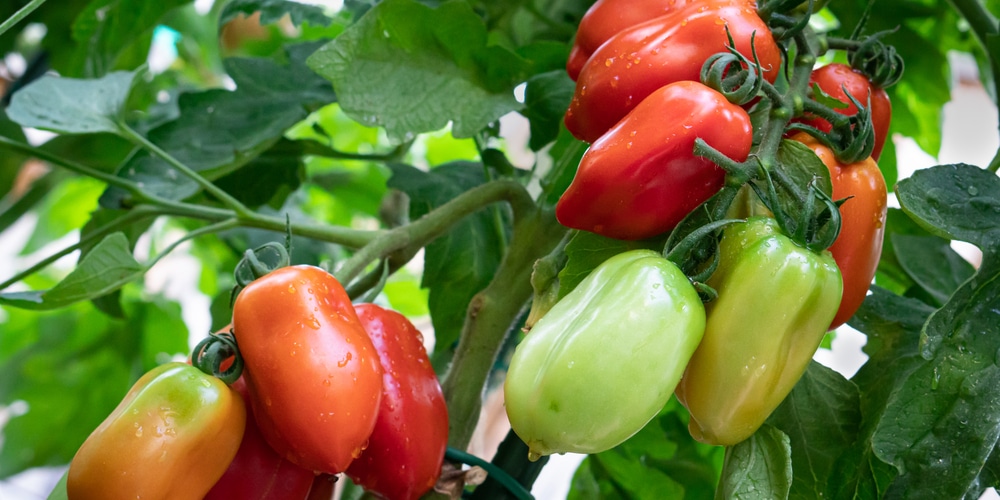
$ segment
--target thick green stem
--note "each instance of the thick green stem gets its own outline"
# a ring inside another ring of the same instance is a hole
[[[469,190],[410,224],[393,229],[380,235],[348,259],[335,274],[342,283],[349,283],[362,273],[367,265],[376,260],[398,252],[412,254],[406,249],[418,249],[425,246],[448,230],[456,223],[468,215],[499,201],[508,201],[512,207],[515,223],[533,208],[533,202],[523,187],[519,183],[509,180],[497,180]]]
[[[452,364],[442,383],[449,410],[449,445],[457,449],[465,449],[477,424],[482,404],[483,391],[491,368],[513,322],[532,295],[530,278],[534,261],[547,255],[561,239],[566,229],[559,225],[550,211],[536,210],[526,216],[516,220],[511,244],[493,279],[487,287],[474,296],[468,307],[459,342]]]
[[[1,24],[0,25],[0,37],[7,31],[43,4],[44,4],[46,0],[33,0],[19,10]]]
[[[127,191],[135,196],[141,195],[141,189],[134,183],[128,180],[100,170],[62,158],[46,151],[24,143],[0,136],[0,148],[4,148],[37,158],[58,166],[62,167],[79,174],[94,178]]]

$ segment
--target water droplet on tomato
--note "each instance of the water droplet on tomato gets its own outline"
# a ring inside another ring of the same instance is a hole
[[[296,286],[295,288],[294,284],[289,284],[288,287],[288,292],[292,294],[296,293]]]
[[[352,358],[352,354],[351,352],[347,352],[344,358],[337,362],[338,367],[342,368],[346,366],[350,361]]]
[[[135,435],[137,437],[142,437],[143,433],[143,427],[136,424],[136,428]]]

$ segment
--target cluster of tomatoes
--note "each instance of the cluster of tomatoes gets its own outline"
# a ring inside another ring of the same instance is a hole
[[[706,443],[731,446],[753,435],[802,376],[826,332],[845,323],[860,306],[872,281],[881,252],[886,211],[886,184],[875,162],[883,147],[891,113],[887,94],[864,75],[841,63],[812,69],[811,83],[825,94],[848,105],[830,111],[809,107],[858,135],[873,129],[872,157],[842,163],[828,146],[808,134],[785,131],[791,112],[784,115],[780,132],[790,137],[777,148],[807,155],[814,152],[829,170],[833,193],[826,206],[840,215],[840,231],[828,252],[798,235],[785,234],[785,225],[770,210],[775,198],[728,208],[728,216],[747,220],[712,221],[728,225],[717,242],[714,265],[701,278],[718,295],[704,306],[688,278],[668,258],[646,250],[626,251],[604,262],[537,321],[513,356],[505,387],[508,414],[514,429],[536,456],[569,451],[595,453],[613,447],[642,428],[673,394],[689,409],[691,436]],[[771,103],[780,92],[773,84],[783,70],[783,46],[759,14],[754,0],[598,0],[583,17],[566,69],[577,85],[564,120],[567,128],[576,138],[590,143],[571,184],[559,200],[555,212],[562,225],[616,239],[637,241],[666,234],[728,185],[756,198],[746,181],[696,152],[696,139],[728,159],[734,172],[748,163],[760,170],[789,168],[775,161],[766,166],[747,161],[757,135],[748,110]],[[737,68],[752,68],[768,89],[740,95],[703,84],[718,53],[732,54],[739,65],[723,69],[717,82],[734,81]],[[817,135],[833,130],[830,122],[807,111],[793,119]],[[592,408],[594,402],[577,395],[590,392],[602,394],[603,403],[617,409],[612,415]],[[841,118],[838,114],[872,120],[871,128]],[[605,369],[608,359],[628,360],[613,373]],[[867,115],[859,113],[858,103],[865,104]]]
[[[231,386],[189,364],[171,363],[155,368],[139,380],[117,408],[89,437],[72,460],[66,488],[71,500],[119,498],[168,499],[307,499],[318,475],[344,473],[356,483],[382,498],[415,499],[432,488],[440,475],[448,434],[447,410],[439,382],[426,353],[420,332],[403,315],[373,304],[353,304],[338,280],[321,268],[291,265],[270,272],[246,285],[234,303],[232,333],[243,363],[242,376]]]

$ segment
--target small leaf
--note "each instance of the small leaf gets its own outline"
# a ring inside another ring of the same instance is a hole
[[[606,260],[620,253],[630,250],[644,248],[661,251],[663,247],[662,241],[645,240],[633,241],[617,240],[584,231],[577,231],[567,244],[565,250],[567,262],[558,275],[559,283],[558,298],[564,297],[570,292],[595,268]]]
[[[78,63],[82,63],[82,74],[93,76],[104,75],[114,68],[130,68],[146,60],[152,38],[152,32],[161,18],[176,7],[190,3],[190,0],[164,0],[153,2],[145,0],[93,0],[78,16],[72,26],[72,35],[78,46],[77,55]]]
[[[62,133],[74,133],[119,132],[118,124],[136,72],[115,72],[95,80],[84,80],[46,75],[15,93],[7,110],[10,119],[24,126],[49,130]]]
[[[938,165],[928,169],[919,170],[912,176],[899,182],[895,188],[902,209],[919,224],[933,234],[946,238],[968,242],[981,247],[995,241],[995,235],[1000,229],[1000,180],[995,173],[967,164]]]
[[[69,275],[54,287],[45,291],[4,293],[0,295],[0,304],[4,304],[29,309],[57,309],[79,301],[92,299],[106,294],[139,277],[145,272],[145,268],[136,261],[129,250],[129,241],[123,233],[117,232],[104,238],[78,265]]]
[[[341,35],[311,56],[307,63],[319,73],[332,81],[344,111],[363,125],[385,127],[390,138],[401,142],[417,134],[441,129],[451,120],[455,137],[470,137],[503,115],[520,107],[514,98],[513,89],[524,80],[527,63],[515,54],[501,47],[488,44],[487,28],[466,1],[447,1],[432,9],[413,0],[386,0],[378,4]]]
[[[47,498],[47,500],[68,500],[67,484],[68,474],[68,469],[62,476],[52,491]]]
[[[287,14],[293,25],[300,26],[305,23],[317,26],[328,26],[332,23],[332,19],[326,15],[321,7],[288,0],[231,0],[224,9],[220,17],[219,24],[222,25],[234,19],[241,14],[248,17],[256,12],[260,12],[260,24],[265,25],[277,22]]]
[[[716,494],[716,499],[756,499],[765,498],[777,500],[788,498],[792,480],[792,464],[789,437],[772,426],[766,424],[748,439],[727,449],[720,484]]]
[[[538,151],[543,147],[557,138],[564,114],[569,105],[575,90],[575,84],[568,76],[564,69],[561,69],[535,75],[528,80],[525,92],[525,107],[522,114],[529,119],[531,135],[529,145],[533,151]]]

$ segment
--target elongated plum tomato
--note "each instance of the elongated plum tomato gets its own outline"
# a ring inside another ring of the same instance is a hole
[[[204,500],[304,500],[308,497],[315,475],[310,471],[300,467],[279,456],[265,441],[258,427],[251,411],[247,414],[246,426],[240,446],[236,455],[225,472],[204,498]],[[245,402],[249,400],[249,396],[245,381],[241,376],[231,387],[237,391]]]
[[[234,333],[245,362],[244,373],[254,415],[265,439],[279,455],[300,466],[318,473],[334,474],[344,471],[362,452],[374,427],[382,392],[382,371],[376,350],[358,319],[350,300],[340,283],[326,271],[313,266],[292,266],[278,269],[252,282],[239,293],[233,308]]]
[[[841,271],[843,279],[843,294],[840,306],[829,328],[833,329],[845,323],[854,315],[866,296],[877,268],[882,250],[887,209],[887,188],[883,175],[872,157],[850,164],[845,164],[838,161],[832,151],[807,134],[799,133],[791,138],[811,148],[829,169],[833,186],[833,196],[835,200],[848,199],[841,206],[841,230],[838,237],[829,250]]]
[[[506,410],[513,430],[529,446],[529,460],[554,453],[598,453],[616,446],[637,432],[657,414],[667,402],[704,332],[705,314],[701,300],[685,275],[671,262],[651,250],[633,250],[616,255],[602,263],[540,319],[517,348],[511,360],[504,388]]]
[[[414,500],[431,489],[440,475],[448,437],[448,417],[446,404],[438,379],[423,345],[421,333],[404,315],[372,304],[360,304],[355,306],[359,319],[371,337],[380,358],[383,369],[383,396],[376,423],[367,448],[351,465],[346,472],[356,483],[386,499],[395,500]]]
[[[865,75],[844,64],[834,63],[819,68],[813,71],[810,78],[811,84],[816,84],[826,94],[848,105],[847,107],[834,109],[840,114],[850,116],[857,114],[858,108],[847,98],[847,92],[864,105],[870,98],[871,119],[874,129],[875,142],[871,155],[874,160],[878,160],[887,138],[892,114],[891,102],[886,91],[872,84]],[[828,133],[832,128],[831,124],[822,118],[808,117],[797,120]]]
[[[690,412],[689,430],[695,439],[709,444],[730,446],[746,439],[756,431],[793,388],[808,366],[838,308],[842,293],[841,274],[829,252],[816,253],[798,245],[782,233],[776,221],[766,217],[751,217],[744,222],[727,226],[720,243],[718,268],[706,282],[718,292],[718,297],[706,305],[707,321],[703,338],[688,364],[676,391],[677,398]]]
[[[246,411],[241,397],[221,381],[187,364],[174,362],[161,365],[149,371],[138,380],[115,409],[86,440],[72,460],[67,479],[67,492],[69,500],[201,500],[224,472],[236,454],[244,431]]]
[[[590,147],[583,157],[573,181],[557,203],[556,216],[563,225],[613,238],[630,240],[647,238],[670,230],[695,208],[716,193],[723,185],[726,172],[708,160],[693,154],[695,138],[699,138],[735,161],[745,161],[752,145],[752,130],[749,116],[744,109],[727,101],[721,94],[697,82],[685,81],[667,85],[655,91]]]
[[[575,81],[587,60],[601,45],[618,33],[628,28],[686,7],[692,3],[707,7],[712,4],[750,4],[747,0],[597,0],[588,10],[581,19],[567,65],[567,73]]]
[[[725,51],[731,33],[737,50],[752,61],[754,56],[751,50],[751,36],[766,80],[774,82],[781,63],[781,53],[767,26],[750,5],[729,5],[725,3],[695,4],[621,31],[599,47],[587,61],[580,74],[574,94],[564,120],[568,130],[577,138],[587,142],[594,142],[655,90],[674,82],[699,80],[702,64],[713,54]]]

